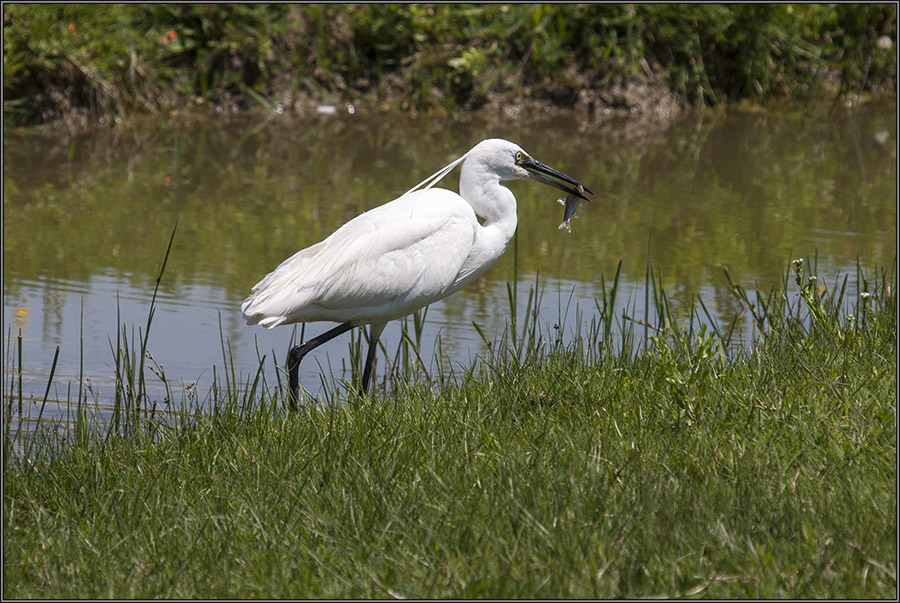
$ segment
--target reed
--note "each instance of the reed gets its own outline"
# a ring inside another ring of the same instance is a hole
[[[780,289],[748,290],[727,278],[753,333],[747,341],[737,341],[735,323],[715,324],[701,299],[676,313],[662,275],[648,261],[642,295],[649,304],[640,312],[620,289],[620,264],[586,321],[581,309],[560,298],[560,316],[572,312],[585,323],[569,332],[539,315],[540,280],[520,307],[511,286],[508,329],[492,340],[477,326],[485,347],[472,366],[458,367],[440,355],[426,371],[420,349],[425,313],[406,323],[397,351],[381,350],[387,365],[374,395],[327,393],[290,414],[278,363],[261,353],[256,371],[242,376],[235,368],[228,340],[222,339],[223,363],[205,400],[185,392],[181,412],[157,412],[140,372],[155,366],[147,346],[152,313],[136,339],[123,327],[117,335],[118,415],[104,425],[92,413],[77,413],[97,437],[33,437],[51,428],[12,429],[22,358],[7,364],[4,411],[4,596],[12,598],[131,597],[335,598],[340,597],[761,597],[892,598],[896,596],[896,267],[858,268],[855,277],[824,282],[814,257],[788,264]],[[76,408],[90,406],[79,392]]]

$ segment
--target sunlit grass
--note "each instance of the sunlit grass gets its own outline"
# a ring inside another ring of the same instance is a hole
[[[197,405],[171,415],[156,414],[146,398],[121,405],[121,422],[102,424],[79,412],[83,437],[52,437],[10,429],[18,396],[15,360],[9,371],[4,430],[4,596],[26,598],[111,597],[293,597],[701,597],[896,598],[896,271],[859,272],[854,283],[823,284],[811,258],[789,266],[780,289],[749,292],[731,283],[757,334],[749,345],[735,345],[728,326],[701,322],[702,302],[687,320],[672,315],[659,277],[648,263],[646,289],[655,313],[643,317],[614,315],[618,276],[605,283],[595,316],[579,335],[567,339],[540,319],[535,291],[519,315],[512,286],[509,329],[470,367],[423,370],[417,352],[422,316],[406,328],[384,388],[372,396],[334,396],[307,402],[298,413],[285,413],[286,383],[261,355],[259,371],[243,380],[226,363],[200,413]]]

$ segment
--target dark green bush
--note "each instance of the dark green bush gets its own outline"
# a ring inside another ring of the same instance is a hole
[[[76,108],[109,115],[186,106],[198,102],[267,105],[288,96],[330,101],[362,101],[389,108],[478,107],[495,97],[501,99],[544,99],[572,105],[581,89],[601,89],[617,78],[654,78],[691,103],[712,104],[749,98],[759,102],[783,97],[800,99],[865,91],[894,91],[896,76],[896,4],[882,4],[522,5],[80,5],[30,5],[4,4],[4,89],[7,113],[23,122],[39,122],[57,118]]]

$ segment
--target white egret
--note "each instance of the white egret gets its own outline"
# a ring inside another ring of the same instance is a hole
[[[370,325],[369,344],[362,381],[362,391],[367,391],[378,339],[387,322],[410,314],[453,293],[483,274],[505,251],[517,227],[516,198],[502,182],[519,179],[536,180],[588,201],[583,192],[593,192],[572,178],[533,159],[519,146],[503,139],[488,139],[398,198],[355,217],[324,240],[294,254],[254,286],[241,308],[248,323],[269,327],[300,322],[337,321],[340,325],[290,350],[287,361],[292,407],[297,405],[299,363],[308,352],[356,326]],[[462,161],[459,193],[431,187]]]

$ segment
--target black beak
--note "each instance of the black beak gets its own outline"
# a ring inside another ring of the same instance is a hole
[[[583,193],[594,194],[591,190],[574,179],[530,157],[527,157],[519,161],[519,165],[528,171],[530,177],[535,180],[554,187],[565,192],[569,195],[573,195],[587,201],[591,201]],[[551,176],[557,180],[552,179],[547,176]]]

